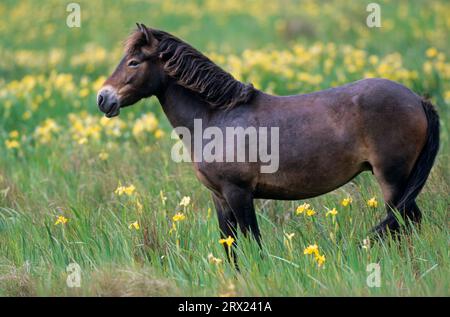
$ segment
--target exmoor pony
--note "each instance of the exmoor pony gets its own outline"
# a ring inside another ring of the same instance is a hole
[[[277,96],[267,94],[235,79],[205,56],[187,43],[163,31],[148,28],[141,23],[126,41],[124,57],[98,93],[97,102],[100,109],[108,118],[119,115],[121,108],[129,106],[144,98],[156,96],[173,127],[184,127],[193,132],[195,119],[201,119],[203,128],[216,127],[223,130],[227,127],[279,127],[279,167],[274,173],[261,173],[261,162],[194,162],[195,175],[212,193],[222,237],[236,236],[238,226],[244,236],[250,233],[260,245],[260,233],[253,203],[254,199],[298,200],[325,194],[345,184],[364,171],[371,171],[381,187],[387,210],[387,217],[373,229],[373,236],[384,236],[387,232],[400,230],[399,215],[408,223],[421,221],[421,212],[415,200],[427,180],[439,148],[439,117],[433,105],[399,83],[379,78],[365,79],[338,87],[301,95]]]

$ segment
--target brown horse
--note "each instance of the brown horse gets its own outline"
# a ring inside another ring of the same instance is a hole
[[[261,239],[253,203],[256,198],[291,200],[303,199],[327,193],[345,184],[363,171],[372,171],[381,187],[387,209],[387,217],[373,230],[382,237],[388,230],[397,230],[400,226],[395,210],[405,219],[418,223],[422,217],[415,200],[430,172],[439,148],[439,118],[433,106],[404,86],[385,79],[365,79],[343,86],[303,95],[285,96],[272,96],[238,81],[188,44],[165,32],[148,28],[138,24],[138,29],[127,39],[125,55],[117,68],[98,93],[98,106],[109,118],[118,115],[121,108],[134,104],[139,100],[154,95],[158,98],[171,124],[175,127],[183,126],[194,134],[194,119],[202,119],[203,128],[216,127],[223,130],[227,127],[279,127],[279,167],[275,173],[261,173],[262,162],[194,162],[197,178],[211,190],[218,216],[221,233],[224,237],[235,236],[237,225],[245,236],[250,231],[259,244]]]

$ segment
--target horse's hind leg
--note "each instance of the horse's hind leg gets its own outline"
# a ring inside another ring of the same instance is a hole
[[[392,205],[386,204],[387,213],[387,217],[382,221],[374,228],[371,230],[381,237],[384,237],[388,231],[394,234],[398,232],[401,227],[396,215],[394,214]],[[405,206],[401,209],[397,209],[397,210],[405,223],[405,225],[409,225],[411,221],[411,223],[420,224],[422,214],[415,201],[407,206]]]
[[[381,168],[374,167],[373,171],[381,187],[385,202],[387,214],[386,218],[379,223],[372,231],[380,237],[384,237],[388,231],[394,233],[398,232],[401,226],[396,214],[394,211],[395,209],[407,225],[409,220],[413,222],[420,222],[421,217],[421,213],[415,201],[409,202],[407,206],[400,206],[398,205],[404,193],[408,178],[409,171],[406,170],[406,164],[396,163],[398,164],[393,164],[388,167],[384,166]]]
[[[417,204],[415,201],[404,208],[406,208],[406,214],[408,218],[409,219],[413,222],[419,225],[422,217],[422,215],[421,211],[417,205]]]

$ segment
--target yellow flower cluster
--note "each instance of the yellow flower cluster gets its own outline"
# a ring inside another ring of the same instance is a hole
[[[296,215],[299,215],[305,213],[306,215],[311,217],[312,216],[316,213],[314,209],[312,208],[311,208],[310,204],[306,203],[303,204],[297,207],[296,211]]]
[[[136,189],[134,185],[130,184],[132,185],[126,186],[118,186],[114,193],[118,195],[119,196],[125,195],[128,196],[132,196],[135,192]]]
[[[140,228],[140,226],[137,220],[133,222],[129,225],[129,229],[139,230]]]
[[[36,140],[42,144],[46,144],[50,142],[51,141],[54,134],[60,130],[60,128],[56,122],[52,119],[48,118],[48,119],[44,120],[44,122],[35,129],[34,136]]]
[[[110,119],[96,115],[88,114],[85,110],[78,113],[72,113],[68,114],[69,130],[72,139],[77,143],[81,145],[89,143],[91,141],[97,141],[103,138],[108,141],[112,138],[126,137],[125,132],[128,126],[125,121],[119,118]],[[148,113],[130,124],[133,130],[133,135],[138,138],[142,136],[144,132],[154,132],[153,136],[160,139],[165,133],[160,129],[156,129],[158,122],[152,113]],[[49,118],[37,126],[34,134],[35,138],[42,144],[46,144],[50,142],[55,134],[61,130],[61,126],[54,120]],[[101,160],[106,160],[107,156],[102,154]]]
[[[318,244],[313,244],[315,245],[310,245],[304,249],[304,254],[307,255],[313,255],[319,267],[321,267],[325,262],[325,257],[324,255],[320,255],[318,246],[316,245]]]
[[[20,133],[16,130],[14,130],[9,133],[9,135],[10,139],[5,141],[6,148],[9,149],[16,149],[20,148],[20,144],[18,140],[19,134]]]
[[[436,48],[432,47],[427,49],[425,53],[428,59],[423,65],[423,69],[426,74],[430,75],[435,72],[444,79],[449,80],[450,78],[450,64],[446,62],[446,57],[444,53],[438,51]]]
[[[327,217],[330,215],[333,217],[337,215],[338,214],[338,210],[337,212],[336,208],[332,208],[332,209],[327,211],[326,216]]]
[[[101,128],[98,118],[89,115],[85,112],[82,112],[78,115],[72,113],[68,116],[70,124],[70,129],[73,139],[80,144],[84,144],[88,142],[89,139],[98,140],[100,139]]]
[[[63,60],[65,56],[65,52],[61,49],[57,48],[53,48],[48,51],[44,52],[41,51],[37,52],[33,50],[29,50],[21,49],[14,52],[10,51],[5,51],[3,58],[6,60],[13,60],[15,66],[23,67],[29,69],[52,69]]]
[[[102,47],[95,43],[88,43],[84,48],[82,52],[77,55],[75,55],[71,58],[70,63],[73,66],[77,68],[84,66],[84,70],[88,72],[92,72],[97,67],[102,64],[106,64],[108,55],[108,53],[104,47]]]
[[[148,113],[143,115],[135,121],[135,122],[132,129],[132,134],[137,138],[141,137],[145,132],[151,133],[155,131],[158,125],[158,121],[154,115],[153,113]]]
[[[185,220],[186,216],[183,213],[179,212],[180,213],[176,213],[172,218],[173,222],[177,222]]]
[[[374,208],[376,208],[378,205],[378,203],[375,197],[370,198],[367,202],[367,206]]]
[[[101,161],[105,161],[108,160],[109,156],[109,154],[107,152],[103,151],[101,152],[100,152],[98,156]]]
[[[229,249],[232,246],[235,240],[233,237],[229,236],[227,238],[223,238],[219,240],[219,243],[223,245],[227,245]]]
[[[5,142],[6,148],[11,149],[18,149],[20,147],[20,143],[16,140],[6,140]]]
[[[177,212],[172,218],[172,226],[169,232],[169,234],[170,234],[177,231],[177,223],[178,223],[185,220],[186,218],[185,214],[181,212]]]
[[[54,225],[59,225],[59,224],[63,225],[67,223],[68,221],[69,220],[65,217],[61,215],[59,216],[58,216],[56,220]]]
[[[346,197],[348,198],[344,198],[341,202],[341,205],[344,207],[346,207],[350,205],[351,205],[352,201],[352,198],[350,197]]]
[[[381,57],[374,55],[369,56],[367,52],[349,45],[339,46],[333,43],[316,43],[308,47],[296,43],[291,49],[281,50],[245,50],[240,57],[232,54],[224,55],[212,53],[208,55],[215,61],[231,72],[237,79],[253,83],[258,88],[270,91],[282,91],[287,89],[293,92],[318,90],[324,79],[323,74],[327,75],[328,80],[332,79],[332,85],[340,85],[356,79],[374,77],[382,77],[400,82],[409,85],[419,77],[417,70],[409,70],[404,67],[401,54],[394,53]],[[446,79],[449,70],[450,64],[445,62],[445,56],[441,53],[430,66],[440,72]]]

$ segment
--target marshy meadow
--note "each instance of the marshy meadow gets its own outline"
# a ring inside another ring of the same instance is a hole
[[[450,1],[377,1],[381,9],[381,27],[367,27],[368,1],[321,1],[305,0],[261,1],[251,0],[77,1],[81,10],[81,27],[68,27],[67,3],[56,0],[34,1],[1,0],[0,10],[0,296],[449,296],[450,268],[449,250],[450,160]],[[97,109],[96,93],[123,55],[123,41],[136,27],[136,22],[167,31],[191,44],[236,78],[266,92],[278,95],[307,93],[370,77],[382,77],[397,81],[431,100],[439,112],[441,127],[441,148],[429,178],[417,201],[423,213],[423,223],[399,241],[390,237],[379,243],[361,245],[372,227],[385,217],[384,201],[379,186],[370,172],[363,173],[344,186],[328,194],[303,201],[258,200],[255,205],[264,243],[261,252],[253,239],[240,239],[237,251],[240,267],[239,272],[228,262],[223,247],[231,240],[221,240],[211,193],[197,180],[191,163],[174,163],[170,154],[175,141],[170,137],[172,128],[154,97],[122,110],[119,117],[108,119]],[[379,269],[380,283],[370,284],[373,267]]]

